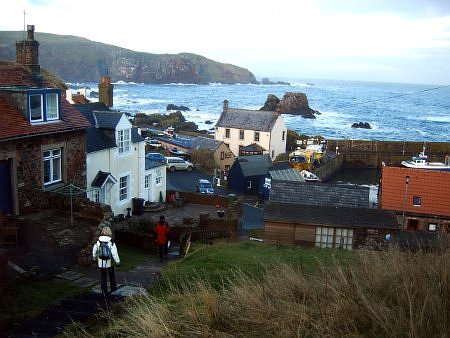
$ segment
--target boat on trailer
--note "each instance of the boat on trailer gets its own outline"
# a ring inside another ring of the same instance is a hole
[[[320,178],[314,174],[306,170],[303,170],[300,172],[302,176],[306,182],[320,182]]]

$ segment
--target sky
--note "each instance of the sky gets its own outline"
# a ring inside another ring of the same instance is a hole
[[[271,80],[310,79],[331,79],[450,85],[450,0],[225,0],[155,0],[151,1],[133,0],[84,0],[68,1],[46,0],[9,0],[0,13],[0,31],[19,31],[24,29],[24,10],[26,24],[35,25],[36,32],[41,32],[76,36],[137,51],[160,54],[195,53],[219,62],[232,64],[249,69],[259,79],[268,76]]]

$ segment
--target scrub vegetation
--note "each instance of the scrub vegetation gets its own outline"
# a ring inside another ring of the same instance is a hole
[[[324,249],[304,249],[296,247],[252,242],[222,242],[211,245],[194,245],[187,257],[168,266],[164,271],[159,284],[148,297],[137,297],[129,300],[118,310],[107,313],[98,321],[99,325],[88,329],[75,325],[65,333],[67,337],[233,337],[409,337],[445,337],[450,330],[450,259],[448,252],[414,253],[395,250],[383,251],[347,251]]]

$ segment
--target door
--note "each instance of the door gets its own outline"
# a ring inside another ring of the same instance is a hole
[[[7,214],[12,214],[13,210],[11,182],[11,160],[2,160],[0,163],[0,212]]]

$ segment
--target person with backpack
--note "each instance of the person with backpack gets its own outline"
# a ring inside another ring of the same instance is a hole
[[[167,258],[168,252],[168,246],[170,231],[169,225],[168,224],[165,220],[165,216],[161,214],[159,221],[156,225],[154,229],[155,242],[157,243],[160,258],[160,262],[162,262],[163,258]]]
[[[94,261],[96,261],[98,265],[99,269],[101,273],[101,288],[103,295],[107,295],[107,274],[109,274],[111,292],[114,292],[117,288],[115,277],[114,264],[119,265],[120,263],[120,259],[118,253],[117,247],[112,238],[112,230],[108,227],[103,227],[99,237],[95,244],[94,244],[92,253]]]

